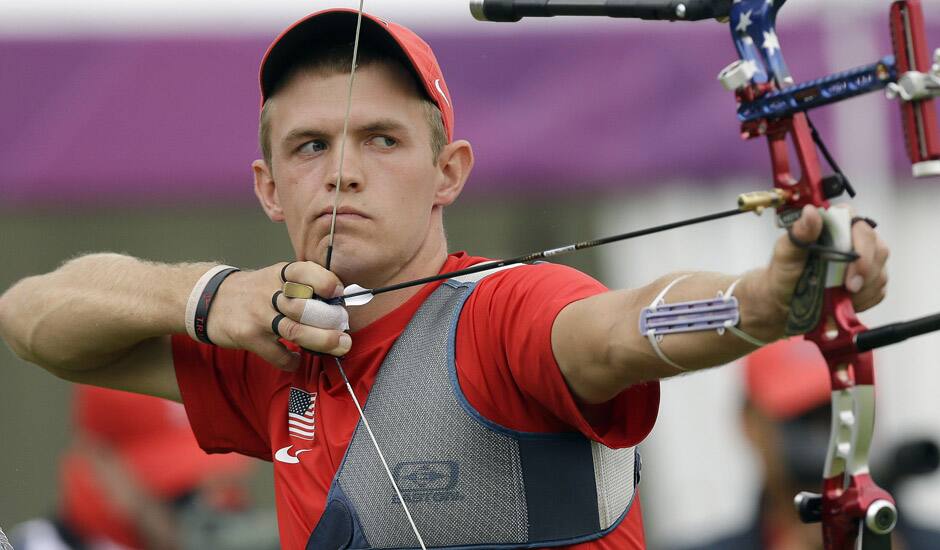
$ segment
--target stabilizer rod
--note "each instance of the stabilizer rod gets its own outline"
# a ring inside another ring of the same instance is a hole
[[[869,329],[857,335],[855,344],[859,353],[900,342],[912,337],[940,330],[940,314],[934,314],[913,320],[893,323],[879,327]]]
[[[619,18],[635,18],[649,20],[691,21],[729,17],[732,0],[470,0],[470,11],[477,20],[497,22],[515,22],[525,17],[580,16],[605,16]]]

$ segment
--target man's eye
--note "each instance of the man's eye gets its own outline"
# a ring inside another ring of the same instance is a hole
[[[300,146],[297,150],[299,153],[306,154],[312,154],[316,153],[321,152],[327,148],[325,142],[318,140],[313,140],[305,143]]]
[[[386,149],[391,148],[397,145],[397,141],[393,138],[386,136],[375,136],[370,140],[372,144],[380,148]]]

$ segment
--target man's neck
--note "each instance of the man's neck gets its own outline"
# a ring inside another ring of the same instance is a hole
[[[350,328],[354,332],[367,326],[395,310],[423,289],[420,285],[377,295],[367,304],[363,306],[348,307]],[[440,247],[432,253],[422,254],[407,266],[380,286],[385,286],[435,275],[439,273],[447,258],[446,242],[442,242]]]

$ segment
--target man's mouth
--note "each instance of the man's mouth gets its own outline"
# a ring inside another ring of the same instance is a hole
[[[369,218],[364,213],[354,208],[346,206],[340,206],[336,212],[337,218],[353,219],[358,218],[365,219]],[[317,220],[324,218],[328,219],[332,217],[333,212],[333,208],[329,207],[322,210],[317,217]]]

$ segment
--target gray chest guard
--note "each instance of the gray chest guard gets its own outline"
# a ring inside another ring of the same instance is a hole
[[[639,478],[638,455],[634,447],[614,450],[574,433],[531,433],[512,431],[485,419],[467,402],[457,383],[454,356],[456,324],[464,304],[476,283],[448,280],[424,302],[388,354],[370,392],[364,411],[428,548],[527,548],[564,545],[600,538],[620,523],[631,506]],[[325,511],[308,540],[306,549],[411,549],[419,546],[386,474],[360,420],[332,484]]]

